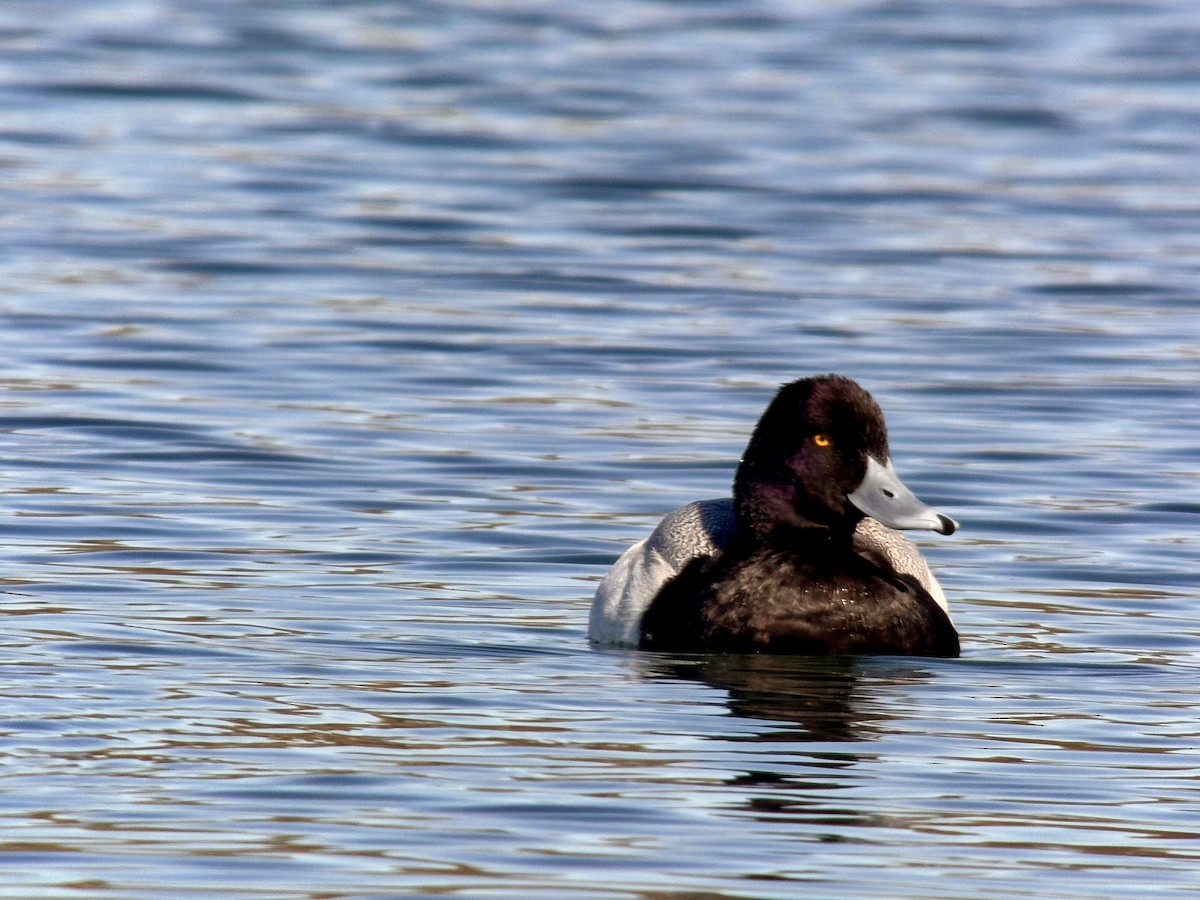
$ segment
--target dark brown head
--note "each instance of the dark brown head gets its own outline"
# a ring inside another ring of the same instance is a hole
[[[894,528],[928,528],[949,534],[957,525],[925,506],[902,484],[891,466],[886,429],[882,411],[870,394],[850,379],[835,374],[797,380],[782,387],[758,421],[735,476],[734,494],[738,520],[763,538],[782,529],[817,527],[850,531],[863,515],[869,515]]]

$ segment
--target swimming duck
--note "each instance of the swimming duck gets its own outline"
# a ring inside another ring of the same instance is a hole
[[[733,497],[692,502],[667,515],[649,537],[626,550],[597,588],[589,620],[589,638],[595,643],[632,645],[652,650],[958,656],[960,644],[941,588],[915,546],[894,529],[927,529],[951,535],[958,524],[921,503],[900,480],[891,462],[882,410],[866,390],[844,376],[827,375],[797,380],[781,387],[756,425],[734,478]]]

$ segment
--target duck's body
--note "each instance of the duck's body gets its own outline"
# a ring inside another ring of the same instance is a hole
[[[895,654],[958,656],[959,640],[947,614],[915,577],[879,567],[856,552],[849,541],[815,537],[789,545],[765,546],[734,540],[720,555],[693,561],[658,592],[640,622],[639,645],[642,649],[821,654]]]
[[[942,591],[915,546],[872,515],[899,527],[923,527],[950,534],[956,524],[924,506],[901,484],[891,467],[882,415],[868,394],[853,382],[835,375],[786,384],[759,421],[735,479],[734,497],[688,504],[666,517],[648,538],[626,551],[598,587],[588,626],[592,641],[663,650],[755,651],[828,654],[865,653],[958,656],[959,644]]]
[[[629,547],[597,586],[589,618],[588,636],[594,643],[630,646],[642,644],[642,619],[664,586],[693,563],[708,563],[723,552],[738,530],[732,497],[694,501],[666,515],[647,538]],[[902,534],[867,516],[856,525],[852,538],[853,551],[892,576],[912,578],[923,588],[949,619],[948,606],[943,589],[916,546]]]

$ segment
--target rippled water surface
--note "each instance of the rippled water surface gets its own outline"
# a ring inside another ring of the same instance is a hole
[[[1195,421],[1200,402],[1200,16],[1191,0],[1130,3],[446,3],[32,2],[0,11],[0,491],[4,500],[0,678],[0,896],[340,898],[407,895],[553,897],[1182,897],[1194,891],[1200,866],[1200,485]],[[585,633],[590,593],[617,554],[678,503],[725,493],[750,427],[780,381],[827,370],[858,378],[887,410],[897,468],[922,498],[963,522],[960,534],[919,538],[948,593],[965,648],[960,660],[668,656],[590,649]]]

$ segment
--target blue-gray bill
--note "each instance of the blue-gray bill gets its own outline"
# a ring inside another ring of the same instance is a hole
[[[852,504],[863,513],[894,529],[926,529],[947,535],[951,534],[959,527],[954,520],[938,513],[918,499],[901,481],[890,460],[882,463],[869,455],[866,473],[860,486],[847,496]]]

